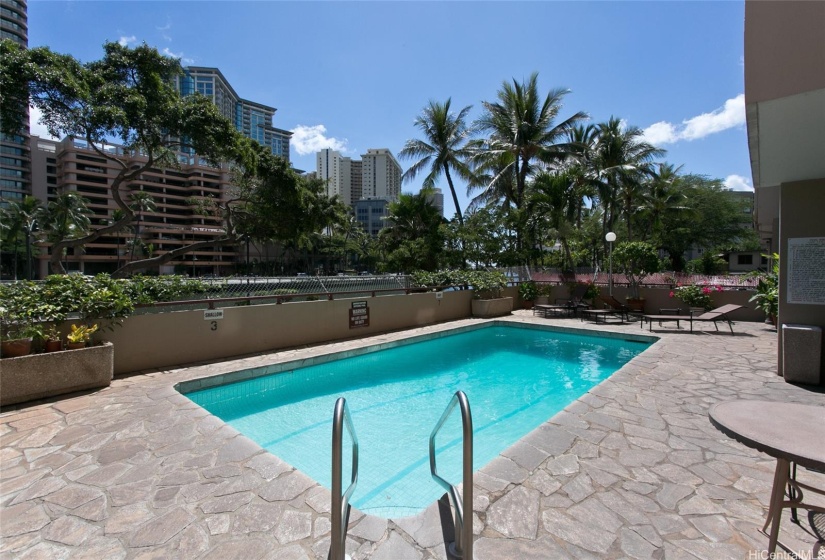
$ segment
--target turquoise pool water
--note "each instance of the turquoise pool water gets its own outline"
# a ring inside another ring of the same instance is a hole
[[[419,513],[444,493],[430,477],[428,458],[428,436],[454,393],[460,389],[467,394],[473,414],[475,471],[648,347],[648,343],[595,336],[576,335],[532,328],[491,326],[289,371],[190,393],[185,395],[284,460],[329,488],[331,484],[331,419],[336,398],[346,397],[360,445],[360,476],[352,504],[364,512],[384,517],[400,517]],[[461,423],[456,409],[437,438],[439,474],[454,482],[461,482]],[[348,485],[350,466],[345,462],[344,487]],[[345,438],[345,460],[350,459],[349,438]]]

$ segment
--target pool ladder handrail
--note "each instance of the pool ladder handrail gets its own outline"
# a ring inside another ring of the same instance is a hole
[[[349,503],[350,498],[356,488],[358,476],[358,440],[352,423],[352,419],[345,398],[341,397],[336,400],[333,417],[332,444],[332,487],[331,510],[331,542],[328,560],[345,560],[346,539],[351,507]],[[351,482],[346,491],[342,495],[343,448],[343,430],[345,426],[352,439],[352,465]]]
[[[429,452],[431,477],[448,492],[454,511],[455,542],[450,544],[450,552],[457,557],[467,560],[473,560],[473,435],[472,418],[469,402],[466,395],[463,391],[457,391],[451,399],[440,419],[431,433],[429,440]],[[457,405],[460,410],[462,425],[463,453],[462,461],[463,493],[460,499],[458,488],[438,475],[437,471],[435,447],[435,437]]]

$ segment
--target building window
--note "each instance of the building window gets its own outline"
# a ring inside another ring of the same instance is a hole
[[[739,255],[738,256],[738,265],[752,265],[753,263],[753,255],[749,254],[741,254]]]

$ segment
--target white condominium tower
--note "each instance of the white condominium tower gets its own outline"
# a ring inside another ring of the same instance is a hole
[[[353,201],[352,190],[352,163],[351,158],[344,157],[337,151],[328,148],[316,153],[316,176],[320,179],[326,181],[327,195],[330,197],[337,195],[344,204],[351,205]]]
[[[382,149],[368,149],[366,154],[362,154],[362,199],[383,199],[389,201],[395,201],[400,197],[402,168],[389,150],[382,147]]]
[[[327,182],[327,196],[338,195],[343,203],[352,206],[359,200],[368,200],[382,199],[389,202],[397,200],[400,195],[402,168],[388,149],[369,149],[360,161],[343,156],[337,151],[328,148],[316,153],[316,171],[317,177]]]

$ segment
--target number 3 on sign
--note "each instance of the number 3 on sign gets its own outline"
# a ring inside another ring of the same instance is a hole
[[[211,321],[211,325],[210,330],[215,331],[217,330],[218,326],[218,325],[217,321]]]

